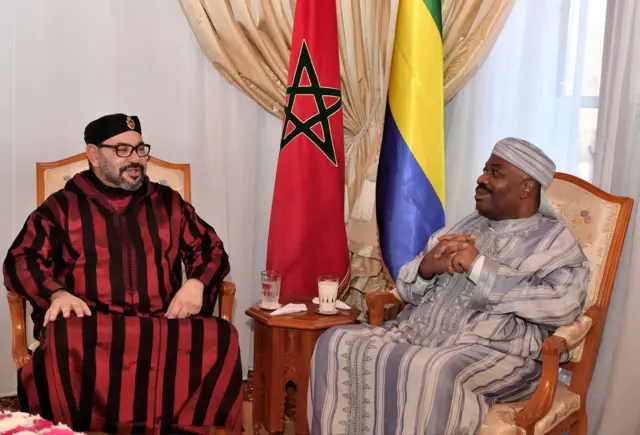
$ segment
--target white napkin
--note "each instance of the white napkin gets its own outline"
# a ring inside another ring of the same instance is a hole
[[[336,308],[338,309],[345,310],[349,310],[350,308],[350,306],[343,302],[339,300],[337,300],[336,303]],[[319,299],[320,298],[317,297],[313,298],[312,302],[319,305]]]
[[[281,315],[284,314],[288,314],[307,311],[306,304],[296,304],[290,303],[270,313],[271,316]]]

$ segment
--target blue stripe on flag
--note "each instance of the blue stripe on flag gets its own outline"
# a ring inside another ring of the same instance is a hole
[[[445,223],[444,207],[434,189],[404,140],[399,130],[389,107],[387,105],[386,117],[377,178],[376,206],[380,240],[383,259],[390,273],[395,281],[401,267],[413,259],[423,250],[431,234],[442,228]]]

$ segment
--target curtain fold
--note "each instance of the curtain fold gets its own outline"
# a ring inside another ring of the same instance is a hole
[[[477,72],[490,53],[514,5],[515,0],[443,0],[442,4],[443,26],[444,74],[444,96],[445,104],[451,100]]]
[[[343,91],[345,96],[345,150],[346,156],[345,219],[351,259],[351,270],[352,278],[347,301],[363,309],[364,305],[364,291],[385,290],[388,285],[383,272],[378,237],[375,203],[377,168],[380,151],[386,105],[386,99],[393,47],[398,0],[384,0],[377,2],[362,0],[338,1],[338,27],[343,30],[339,33]]]
[[[345,221],[351,256],[352,278],[348,301],[362,308],[365,293],[374,290],[384,290],[389,287],[381,260],[375,211],[375,198],[378,161],[382,137],[388,83],[395,31],[396,14],[399,0],[337,0],[344,117],[346,165],[345,202]],[[287,79],[287,71],[295,0],[180,0],[180,5],[204,52],[215,67],[232,83],[275,116],[282,118]],[[445,93],[450,100],[475,73],[488,54],[515,0],[443,0],[445,51]]]
[[[277,0],[260,0],[260,7],[257,14],[250,1],[212,0],[180,0],[181,7],[202,49],[215,68],[231,83],[236,86],[272,114],[282,118],[285,97],[288,61],[291,36],[291,11],[286,11],[285,4]]]
[[[640,418],[637,411],[640,395],[637,386],[640,382],[640,374],[636,368],[640,353],[640,343],[637,339],[637,332],[640,328],[640,319],[637,314],[640,304],[640,290],[637,284],[640,280],[640,232],[640,217],[638,210],[640,199],[640,135],[640,32],[640,4],[635,0],[608,0],[600,100],[594,159],[594,183],[609,192],[634,198],[635,204],[618,270],[595,368],[587,399],[587,410],[589,418],[589,433],[602,435],[640,433]]]

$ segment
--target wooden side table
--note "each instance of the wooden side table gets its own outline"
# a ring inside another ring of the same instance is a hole
[[[253,417],[253,425],[254,435],[259,435],[262,424],[269,433],[281,433],[284,429],[284,413],[286,392],[285,387],[288,382],[293,382],[296,386],[296,434],[308,435],[307,410],[307,397],[311,358],[317,340],[324,331],[334,326],[357,323],[359,310],[354,307],[331,316],[321,315],[316,312],[318,305],[313,304],[310,297],[293,297],[280,299],[283,306],[289,303],[305,303],[308,311],[304,312],[275,316],[271,316],[269,311],[263,310],[256,304],[249,308],[245,313],[255,320],[254,341]]]

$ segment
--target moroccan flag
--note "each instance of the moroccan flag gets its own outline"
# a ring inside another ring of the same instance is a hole
[[[444,170],[444,126],[443,53],[441,7],[441,0],[400,0],[398,10],[393,54],[388,95],[388,102],[377,179],[376,206],[383,260],[395,281],[401,266],[411,260],[423,250],[430,235],[445,225],[444,207],[445,199]]]
[[[298,0],[296,5],[282,135],[273,198],[267,252],[267,268],[282,273],[281,296],[301,295],[318,296],[317,280],[320,275],[333,275],[339,278],[342,291],[349,284],[349,259],[344,217],[344,192],[345,174],[342,101],[341,97],[336,0]]]

